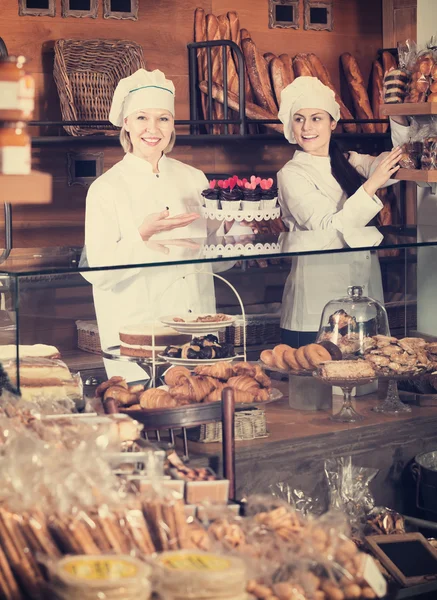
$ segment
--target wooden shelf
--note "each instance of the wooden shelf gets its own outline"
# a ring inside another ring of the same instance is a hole
[[[12,204],[49,204],[52,200],[52,175],[41,172],[32,171],[30,175],[0,175],[0,202]]]
[[[423,103],[409,103],[387,104],[383,104],[380,108],[381,116],[406,116],[429,115],[437,115],[437,102],[425,102]]]
[[[429,170],[424,170],[404,169],[400,168],[396,173],[394,177],[398,180],[410,181],[421,182],[433,183],[437,182],[437,169]]]

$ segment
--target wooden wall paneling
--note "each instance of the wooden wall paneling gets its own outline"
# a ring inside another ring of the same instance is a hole
[[[404,43],[407,39],[416,40],[417,30],[417,0],[383,0],[383,48],[396,48],[399,42]]]

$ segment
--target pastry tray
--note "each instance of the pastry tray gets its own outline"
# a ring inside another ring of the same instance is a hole
[[[276,367],[266,365],[262,360],[259,360],[258,363],[264,370],[269,371],[276,372],[285,375],[289,375],[305,377],[309,377],[313,376],[313,371],[304,370],[300,371],[291,370],[283,370]]]
[[[237,317],[233,315],[226,315],[228,320],[220,321],[212,321],[190,322],[184,321],[182,322],[174,321],[174,318],[180,317],[181,318],[185,317],[188,318],[195,319],[200,316],[204,316],[206,315],[188,314],[189,315],[181,314],[176,314],[174,315],[165,316],[160,318],[161,323],[172,328],[177,332],[195,336],[206,335],[212,332],[222,331],[233,325]]]
[[[170,357],[159,355],[158,358],[167,360],[165,361],[173,366],[195,367],[203,365],[211,365],[216,363],[227,362],[232,362],[239,359],[244,359],[244,355],[237,355],[230,357],[223,358],[203,359],[198,359],[178,358]]]
[[[219,401],[205,404],[192,404],[174,408],[143,410],[124,410],[120,408],[120,413],[127,415],[144,425],[145,430],[180,428],[185,427],[192,427],[215,421],[220,421],[222,417],[222,403]],[[276,388],[272,388],[270,401],[258,403],[242,403],[234,405],[236,410],[247,410],[254,407],[261,408],[266,405],[280,400],[283,396],[282,392]]]
[[[209,219],[223,221],[235,221],[239,222],[244,221],[262,221],[273,220],[279,218],[281,213],[279,205],[278,207],[263,209],[241,210],[230,211],[232,210],[212,209],[202,206],[201,211],[202,216]]]

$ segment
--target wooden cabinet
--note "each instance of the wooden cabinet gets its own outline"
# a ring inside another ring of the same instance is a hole
[[[408,39],[416,41],[417,31],[417,0],[383,0],[382,8],[383,10],[383,48],[396,48],[399,42],[404,42]]]

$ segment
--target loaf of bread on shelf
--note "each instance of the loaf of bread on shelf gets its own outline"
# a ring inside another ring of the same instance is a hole
[[[248,37],[242,40],[242,47],[246,63],[247,70],[256,101],[259,106],[265,110],[273,114],[277,114],[277,105],[273,93],[269,75],[268,64],[257,48],[253,40]]]
[[[316,77],[317,75],[310,62],[308,58],[308,54],[300,53],[294,57],[293,62],[293,69],[296,77],[303,76],[309,76]]]
[[[223,84],[223,69],[222,52],[220,47],[215,47],[211,49],[211,59],[212,81],[216,82],[221,85]],[[216,41],[220,40],[220,33],[218,20],[216,16],[212,14],[208,14],[206,17],[207,39],[209,41]],[[224,110],[222,105],[218,102],[214,102],[213,107],[213,118],[219,120],[224,119]],[[221,134],[224,130],[223,125],[213,125],[213,134]]]
[[[274,57],[275,59],[276,57],[276,55],[274,53],[270,52],[265,52],[263,56],[267,63],[268,65]]]
[[[279,58],[283,63],[287,76],[290,81],[290,83],[294,81],[295,76],[293,68],[292,58],[287,54],[285,53],[279,56]]]
[[[383,76],[388,72],[393,69],[397,69],[398,68],[398,64],[396,59],[391,52],[385,50],[382,54],[382,64]]]
[[[273,56],[269,63],[269,67],[272,84],[278,106],[280,105],[281,99],[281,94],[283,89],[289,85],[292,81],[289,76],[288,72],[283,62],[280,58]]]
[[[340,107],[341,118],[347,120],[353,120],[354,118],[352,114],[343,102],[335,87],[332,82],[329,72],[317,56],[313,53],[308,53],[307,59],[319,80],[334,92],[336,100]],[[360,129],[354,124],[351,123],[347,124],[343,124],[342,126],[347,133],[355,133]]]
[[[362,119],[373,119],[373,113],[370,104],[367,92],[359,66],[355,58],[349,53],[342,53],[341,59],[345,75],[350,89],[354,104],[357,118]],[[369,133],[375,133],[375,126],[373,123],[361,124],[361,126],[364,132]]]
[[[227,63],[227,78],[228,88],[232,93],[238,94],[239,86],[239,80],[237,70],[234,62],[234,58],[229,47],[227,46],[222,49],[222,53],[226,51]],[[227,15],[224,14],[217,17],[219,25],[220,40],[231,40],[231,32],[230,23]],[[238,125],[228,125],[228,133],[238,133]],[[228,116],[228,118],[237,118],[236,114],[231,112]]]
[[[277,119],[277,110],[276,114],[269,112],[254,104],[247,102],[246,103],[245,111],[248,118],[256,120],[273,119]],[[221,85],[214,83],[212,85],[212,95],[214,99],[221,103],[224,103],[224,91]],[[238,96],[228,91],[228,105],[234,110],[238,110],[239,105]],[[283,134],[283,124],[265,124],[266,127]],[[208,86],[207,82],[201,82],[199,86],[202,92],[206,94],[208,93]]]
[[[374,61],[372,71],[372,107],[374,118],[377,119],[381,118],[380,106],[384,101],[383,84],[384,80],[383,73],[383,69],[379,61]],[[381,123],[379,124],[375,124],[375,128],[377,132],[382,133],[386,132],[388,128],[388,124]]]
[[[202,42],[207,41],[206,22],[205,10],[201,8],[196,8],[194,20],[194,42]],[[197,50],[198,81],[204,81],[207,77],[207,52],[206,48],[201,48]],[[207,106],[207,97],[201,94],[201,101],[202,115],[204,119],[208,119]]]

